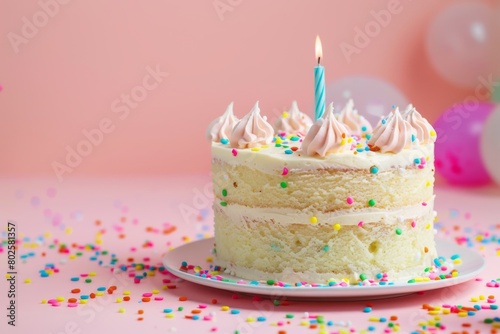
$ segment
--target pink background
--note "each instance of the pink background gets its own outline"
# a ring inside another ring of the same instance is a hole
[[[434,17],[454,0],[430,1],[401,0],[402,12],[393,16],[389,24],[349,63],[338,48],[341,42],[353,44],[355,26],[362,27],[373,18],[369,11],[387,9],[389,0],[375,0],[359,2],[334,1],[244,0],[222,0],[233,5],[231,10],[218,15],[212,1],[142,1],[68,1],[34,33],[15,49],[9,40],[9,33],[22,34],[25,16],[32,22],[41,10],[37,1],[3,1],[0,5],[0,51],[0,111],[1,155],[0,174],[8,176],[29,174],[55,176],[52,166],[53,161],[65,163],[67,145],[73,149],[86,138],[81,131],[97,128],[103,119],[109,119],[113,127],[72,170],[62,176],[152,174],[179,172],[209,172],[210,152],[204,134],[207,124],[223,112],[229,102],[234,100],[236,115],[243,116],[258,99],[263,113],[271,119],[295,98],[300,107],[312,115],[313,93],[314,39],[318,33],[323,41],[327,82],[349,75],[372,75],[388,81],[400,89],[415,106],[432,122],[443,109],[473,92],[450,85],[433,70],[425,54],[424,41],[427,28]],[[169,75],[126,115],[113,112],[119,105],[113,102],[142,84],[148,68],[158,67]]]

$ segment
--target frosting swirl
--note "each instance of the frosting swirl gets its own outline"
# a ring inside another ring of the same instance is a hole
[[[328,107],[327,111],[323,117],[318,119],[313,125],[302,142],[301,151],[309,156],[319,155],[319,156],[324,157],[328,154],[342,152],[350,150],[351,146],[350,141],[352,141],[349,130],[346,126],[337,120],[333,112],[333,104],[331,103]]]
[[[368,142],[368,145],[372,151],[379,151],[383,153],[390,152],[397,153],[406,148],[411,148],[411,141],[412,127],[408,122],[404,120],[398,108],[395,108],[387,118],[382,120],[373,131],[373,135]]]
[[[300,111],[296,101],[293,101],[291,106],[288,112],[284,112],[274,123],[274,130],[277,132],[284,132],[288,134],[305,133],[308,131],[312,124],[312,121],[310,117]]]
[[[229,138],[231,147],[236,148],[248,148],[257,147],[262,145],[271,143],[274,135],[274,131],[271,125],[267,122],[266,117],[262,117],[260,114],[260,110],[257,101],[252,110],[237,123],[233,129]]]
[[[433,143],[436,141],[436,133],[433,127],[429,123],[416,109],[412,107],[411,109],[407,110],[403,116],[405,120],[409,122],[412,127],[416,132],[416,137],[420,143],[420,144],[424,144]]]
[[[229,138],[233,128],[239,120],[233,115],[233,101],[228,106],[224,114],[216,119],[210,123],[207,129],[206,134],[207,139],[211,141],[218,142],[223,138],[227,139]]]
[[[401,113],[401,114],[403,118],[403,119],[407,120],[407,117],[411,110],[415,108],[414,107],[413,104],[409,103],[406,107],[404,111],[404,112]]]
[[[351,131],[354,134],[361,137],[363,133],[371,133],[372,129],[371,125],[363,116],[359,115],[358,111],[354,107],[353,99],[349,99],[345,106],[342,110],[338,116],[338,120],[346,125]]]

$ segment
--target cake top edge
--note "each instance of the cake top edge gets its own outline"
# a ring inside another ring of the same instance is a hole
[[[369,151],[384,153],[397,153],[417,145],[434,144],[438,135],[429,122],[410,103],[401,113],[398,107],[394,107],[373,129],[370,122],[355,109],[353,100],[351,98],[339,113],[335,113],[333,103],[330,103],[322,117],[313,122],[307,115],[300,111],[297,102],[293,101],[289,110],[282,113],[271,126],[266,117],[261,115],[258,100],[250,112],[240,119],[235,116],[233,110],[233,101],[229,104],[224,114],[212,121],[207,129],[206,135],[207,139],[215,143],[219,142],[235,149],[250,149],[254,151],[272,144],[279,145],[284,141],[290,140],[294,142],[295,151],[299,150],[304,155],[314,157],[324,157],[330,154],[337,154],[351,151],[356,154],[356,152]]]

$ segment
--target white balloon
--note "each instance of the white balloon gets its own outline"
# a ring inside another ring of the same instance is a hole
[[[439,74],[451,83],[461,86],[474,88],[480,84],[478,77],[486,77],[491,74],[494,69],[495,60],[493,53],[496,39],[494,21],[493,8],[483,3],[469,1],[456,3],[445,8],[434,20],[430,25],[427,35],[426,44],[426,49],[431,63]]]
[[[406,97],[394,86],[384,80],[373,77],[365,76],[349,76],[334,81],[327,85],[326,90],[326,99],[327,105],[332,101],[336,112],[340,112],[350,98],[353,99],[355,109],[371,123],[374,128],[382,117],[388,114],[392,110],[392,106],[396,106],[403,110],[408,104]]]
[[[500,114],[500,104],[491,113],[487,119],[481,139],[481,153],[484,164],[488,172],[495,182],[500,185]]]

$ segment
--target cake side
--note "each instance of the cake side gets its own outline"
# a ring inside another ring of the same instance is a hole
[[[397,166],[374,174],[362,168],[345,169],[294,169],[282,176],[282,169],[272,175],[261,169],[253,169],[244,156],[231,156],[229,159],[240,160],[240,164],[226,163],[224,154],[220,157],[221,148],[217,147],[213,152],[213,170],[215,233],[217,263],[236,276],[251,279],[266,278],[290,282],[303,281],[319,282],[347,280],[354,283],[361,273],[374,276],[380,273],[388,273],[392,278],[404,278],[420,276],[436,256],[433,222],[435,217],[433,187],[433,155],[428,156],[425,168],[419,168],[413,163],[408,163],[406,167]],[[338,166],[335,160],[338,155],[331,155],[332,166]],[[265,150],[250,152],[253,156],[264,154]],[[369,199],[375,199],[375,204],[371,207]],[[283,188],[281,182],[287,182],[287,187]],[[431,154],[431,146],[426,149]]]

